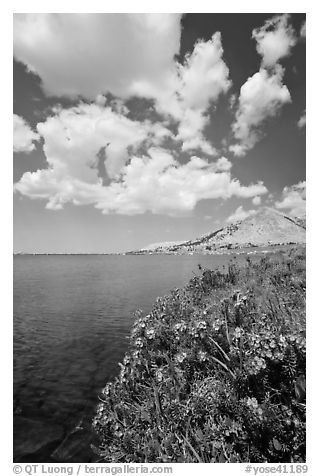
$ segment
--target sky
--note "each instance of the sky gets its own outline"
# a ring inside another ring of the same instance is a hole
[[[255,213],[260,207],[268,206],[293,216],[304,216],[306,191],[306,67],[306,27],[304,14],[15,14],[13,36],[13,98],[14,252],[45,253],[110,253],[139,249],[152,243],[188,240]]]

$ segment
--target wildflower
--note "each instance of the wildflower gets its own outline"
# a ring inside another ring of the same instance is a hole
[[[279,360],[283,360],[283,353],[278,351],[274,353],[274,355],[275,359]]]
[[[256,361],[258,362],[258,366],[261,368],[266,368],[266,363],[264,359],[262,358],[258,358],[257,356]]]
[[[158,369],[155,374],[156,379],[158,382],[162,382],[163,380],[163,373],[161,369]]]
[[[198,358],[200,362],[208,361],[207,360],[207,353],[203,351],[200,350],[198,353]]]
[[[248,371],[251,375],[255,375],[258,374],[261,369],[265,369],[266,367],[266,362],[263,357],[254,357],[248,364]]]
[[[198,330],[205,330],[207,329],[207,325],[206,321],[200,321],[196,323],[196,326]]]
[[[196,338],[200,337],[199,336],[198,332],[196,328],[192,327],[189,332],[190,332],[191,336]]]
[[[177,354],[176,357],[175,357],[178,362],[181,363],[186,359],[187,355],[187,353],[185,352],[181,352]]]
[[[140,355],[140,350],[136,350],[133,352],[133,356],[135,359],[139,359],[141,354]]]
[[[110,385],[109,383],[107,384],[106,385],[102,391],[102,394],[106,397],[108,397],[110,394]]]
[[[152,328],[148,329],[146,331],[146,337],[151,340],[152,339],[154,339],[156,335],[155,332],[156,331]]]
[[[234,337],[236,338],[240,338],[242,334],[242,329],[238,327],[236,327],[234,333]]]
[[[97,414],[101,415],[103,411],[104,406],[102,405],[104,404],[100,403],[97,405],[96,412],[97,410]]]
[[[143,340],[141,338],[137,338],[135,342],[135,346],[138,347],[142,348],[144,344],[143,345]]]
[[[248,407],[250,407],[254,409],[257,409],[258,407],[258,402],[256,398],[254,397],[252,398],[248,397],[247,402],[246,402]]]
[[[287,344],[286,339],[283,335],[280,335],[279,337],[279,341],[282,346],[285,346]]]
[[[176,323],[173,328],[175,332],[182,332],[186,330],[186,325],[185,321],[181,321],[181,322]]]

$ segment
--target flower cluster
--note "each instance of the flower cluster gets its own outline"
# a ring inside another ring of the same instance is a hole
[[[260,407],[256,398],[250,398],[248,397],[246,401],[246,404],[250,411],[251,411],[261,419],[262,419],[263,413],[263,411],[261,407]]]
[[[265,462],[302,462],[305,458],[305,294],[304,290],[305,256],[299,250],[265,257],[260,260],[250,259],[241,269],[232,262],[223,273],[205,270],[202,276],[195,276],[184,290],[173,290],[170,295],[158,299],[148,316],[138,312],[132,330],[129,350],[123,359],[118,376],[103,388],[93,424],[100,441],[99,455],[106,462]]]
[[[175,357],[176,361],[179,363],[183,363],[187,358],[187,353],[185,352],[182,352],[178,353]]]
[[[267,366],[264,358],[257,356],[255,356],[251,359],[247,360],[246,364],[245,365],[246,370],[249,375],[256,375],[262,370],[266,369]]]
[[[208,356],[207,352],[200,350],[199,350],[197,355],[198,359],[200,362],[204,362],[208,360]]]

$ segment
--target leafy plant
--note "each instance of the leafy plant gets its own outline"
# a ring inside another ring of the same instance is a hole
[[[130,349],[120,366],[120,374],[103,389],[93,425],[100,442],[97,452],[104,461],[113,462],[305,462],[305,365],[306,359],[305,328],[305,251],[295,250],[287,254],[280,253],[265,257],[258,262],[247,259],[246,265],[240,269],[233,261],[225,272],[206,270],[199,276],[194,276],[185,288],[173,290],[170,295],[157,300],[150,314],[145,315],[138,310],[131,334]]]

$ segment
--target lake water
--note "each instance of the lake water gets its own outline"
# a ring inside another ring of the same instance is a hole
[[[134,318],[133,313],[137,308],[148,312],[157,297],[166,294],[173,288],[183,286],[198,270],[198,262],[204,267],[219,268],[228,263],[231,257],[226,255],[202,256],[129,255],[125,256],[88,255],[60,256],[37,256],[21,255],[14,258],[14,461],[90,461],[94,460],[88,444],[90,423],[98,398],[99,391],[119,370],[118,364],[127,349],[130,330]]]

